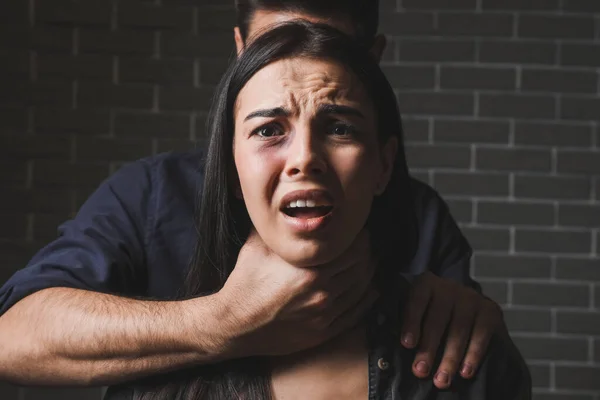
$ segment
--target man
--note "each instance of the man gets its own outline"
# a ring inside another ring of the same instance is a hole
[[[213,295],[181,301],[172,301],[183,281],[196,236],[194,228],[194,200],[202,177],[200,153],[158,155],[129,165],[107,180],[84,204],[75,219],[60,226],[60,237],[39,252],[25,269],[19,271],[0,289],[0,377],[21,384],[75,385],[80,384],[109,385],[193,365],[253,355],[286,354],[312,347],[332,338],[363,316],[355,310],[363,297],[370,268],[354,260],[363,259],[368,246],[357,245],[329,267],[301,270],[280,262],[258,240],[246,243],[240,254],[231,286],[237,288],[236,296]],[[468,276],[471,250],[439,196],[429,186],[413,181],[415,211],[419,224],[419,245],[412,263],[403,272],[422,275],[415,282],[412,299],[402,317],[402,345],[419,348],[413,367],[414,374],[423,378],[435,372],[435,385],[446,389],[457,372],[467,379],[474,376],[492,334],[504,330],[500,308],[473,289],[478,287]],[[239,0],[238,5],[238,25],[234,31],[238,53],[252,36],[280,21],[298,18],[331,24],[370,46],[375,57],[380,57],[385,45],[385,37],[376,34],[378,1],[313,1]],[[432,371],[441,338],[447,331],[448,339],[438,371]],[[332,319],[345,320],[344,324],[325,325],[315,318],[325,306]],[[263,347],[256,347],[260,337],[271,338]],[[276,334],[283,323],[291,335]]]

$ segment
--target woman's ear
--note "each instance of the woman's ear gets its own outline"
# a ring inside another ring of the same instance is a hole
[[[235,26],[237,27],[234,27],[234,38],[236,46],[237,53],[238,57],[244,49],[244,43],[239,27]]]
[[[398,149],[398,137],[393,136],[388,139],[386,143],[383,147],[381,151],[381,155],[382,169],[379,177],[376,183],[375,191],[376,195],[381,195],[385,190],[391,178],[393,170]]]

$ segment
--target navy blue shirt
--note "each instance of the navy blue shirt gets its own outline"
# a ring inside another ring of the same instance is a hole
[[[21,299],[37,291],[52,287],[67,287],[116,294],[129,297],[174,298],[181,285],[195,245],[197,234],[194,223],[195,204],[203,181],[202,153],[198,152],[163,154],[138,161],[125,166],[102,184],[81,208],[75,218],[60,226],[58,238],[39,251],[26,267],[16,272],[0,289],[0,316]],[[432,188],[423,183],[412,179],[412,192],[419,230],[418,250],[409,266],[399,267],[399,273],[418,274],[428,270],[442,277],[450,278],[478,289],[478,285],[469,278],[469,265],[471,249],[450,214],[447,205]]]

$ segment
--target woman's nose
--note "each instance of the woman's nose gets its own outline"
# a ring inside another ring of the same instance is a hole
[[[325,173],[327,169],[327,164],[325,160],[322,140],[310,129],[304,129],[301,131],[297,131],[294,135],[292,142],[289,148],[286,170],[286,174],[291,177],[295,177],[299,175],[319,175]]]

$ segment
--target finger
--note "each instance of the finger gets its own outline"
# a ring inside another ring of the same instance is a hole
[[[475,318],[473,329],[461,370],[461,376],[467,379],[472,378],[479,367],[486,353],[492,337],[502,320],[502,313],[498,306],[494,303],[488,306],[480,309]]]
[[[414,348],[419,342],[420,335],[423,319],[432,297],[432,291],[430,286],[426,285],[417,285],[412,288],[409,298],[404,307],[403,314],[402,331],[401,340],[403,345],[407,348]]]
[[[427,311],[425,317],[425,321],[419,343],[418,350],[413,365],[413,372],[417,377],[422,378],[429,376],[439,347],[442,336],[443,336],[452,313],[452,306],[446,301],[433,298]]]
[[[434,379],[434,384],[440,389],[445,389],[449,387],[453,378],[458,371],[462,362],[473,324],[475,316],[475,308],[464,302],[455,307],[455,312],[453,313],[443,357]]]

